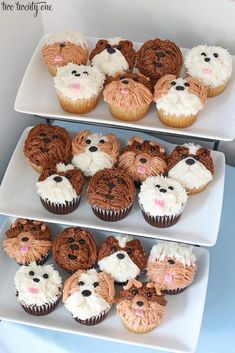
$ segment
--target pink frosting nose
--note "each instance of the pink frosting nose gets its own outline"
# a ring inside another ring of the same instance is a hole
[[[145,174],[147,170],[147,168],[145,167],[140,166],[137,168],[137,172],[140,174]]]
[[[37,294],[39,291],[40,290],[34,287],[30,287],[29,289],[28,287],[28,292],[32,294]]]
[[[165,204],[165,201],[160,199],[155,199],[154,202],[155,205],[161,208],[163,208]]]
[[[202,70],[204,74],[212,74],[212,70],[209,68],[203,68]]]
[[[28,252],[29,248],[26,246],[22,246],[21,248],[20,246],[20,251],[22,254],[26,254]]]
[[[135,312],[137,316],[142,317],[144,316],[144,311],[142,310],[136,310]]]
[[[56,55],[54,59],[54,62],[62,62],[63,61],[63,57],[60,55]]]
[[[173,280],[173,276],[169,273],[166,273],[164,277],[165,282],[171,282]]]
[[[129,93],[129,89],[123,88],[122,87],[121,92],[122,94],[127,95]]]
[[[73,90],[78,90],[76,91],[80,90],[80,84],[78,83],[71,83],[69,86],[69,88]]]

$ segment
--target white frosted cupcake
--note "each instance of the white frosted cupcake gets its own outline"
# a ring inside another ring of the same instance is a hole
[[[70,63],[65,66],[58,68],[57,74],[54,78],[54,86],[58,95],[61,107],[67,112],[71,113],[78,114],[86,113],[94,109],[98,101],[99,95],[103,87],[105,76],[97,67],[94,67],[82,65],[77,65]]]
[[[142,183],[138,197],[139,203],[144,217],[147,222],[153,226],[158,227],[168,227],[177,223],[184,209],[188,197],[186,191],[182,185],[178,182],[170,178],[162,176],[150,176]]]
[[[46,315],[53,311],[58,303],[59,300],[62,293],[62,280],[59,274],[52,265],[48,265],[40,266],[33,262],[26,266],[21,266],[16,273],[15,277],[15,281],[16,295],[19,302],[25,311],[29,314],[39,316]]]
[[[188,74],[196,78],[202,82],[206,86],[207,90],[207,96],[210,97],[215,96],[219,94],[225,89],[232,74],[232,58],[228,50],[218,46],[199,45],[189,50],[185,57],[185,66]]]

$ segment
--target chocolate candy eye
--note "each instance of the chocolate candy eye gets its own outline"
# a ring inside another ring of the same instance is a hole
[[[128,253],[126,254],[130,254],[134,251],[133,250],[132,248],[128,248],[126,252]]]
[[[93,286],[94,286],[95,289],[98,285],[99,287],[99,283],[98,282],[94,282]]]
[[[23,224],[22,226],[21,224],[18,229],[20,230],[18,231],[22,231],[24,228]]]
[[[50,171],[49,174],[49,176],[56,174],[56,172],[54,171]]]
[[[151,152],[155,152],[156,151],[156,147],[152,146],[151,145],[150,150]]]
[[[74,70],[70,73],[73,75],[74,75],[78,72],[75,70]]]
[[[67,175],[66,177],[69,181],[72,177],[71,175]]]
[[[199,156],[195,156],[193,157],[195,160],[199,160],[201,158]]]
[[[70,243],[74,242],[74,238],[70,237],[68,239],[69,244]]]
[[[36,231],[36,227],[32,227],[31,230],[32,231]]]
[[[169,258],[168,263],[172,265],[175,264],[174,260],[170,259]]]
[[[45,137],[46,135],[46,134],[42,132],[42,133],[39,134],[39,136]]]
[[[132,79],[135,81],[138,82],[140,80],[136,77]]]
[[[174,187],[170,186],[167,188],[170,190],[174,190]]]
[[[45,147],[40,147],[40,151],[44,153],[49,151],[49,149]]]
[[[169,55],[173,54],[172,53],[170,50],[166,50],[165,53],[167,53]]]
[[[104,144],[105,142],[102,138],[99,142],[99,143]]]
[[[177,84],[175,83],[177,82],[173,81],[171,83],[172,86],[175,86]]]
[[[147,297],[150,298],[152,297],[152,291],[151,293],[150,291],[146,293]]]
[[[84,239],[80,239],[79,242],[82,246],[85,242],[85,240]]]
[[[45,273],[43,276],[44,279],[48,279],[49,277],[49,275]]]
[[[207,53],[203,52],[202,51],[201,56],[206,56],[206,54]]]
[[[52,135],[52,139],[58,139],[58,135]]]
[[[121,45],[118,45],[117,44],[116,49],[121,50],[122,49]]]
[[[218,53],[213,53],[213,55],[216,59],[218,57]]]
[[[77,73],[76,72],[75,77],[79,77],[80,75],[81,74]]]
[[[107,49],[111,47],[111,45],[110,44],[106,44],[106,47]]]
[[[86,141],[86,144],[90,144],[91,142],[90,138],[89,140],[88,138]]]
[[[105,196],[106,198],[112,200],[110,199],[114,199],[114,196],[110,194],[106,194]]]
[[[135,295],[138,293],[138,290],[134,288],[135,289],[132,289],[131,293]]]
[[[90,74],[86,71],[84,71],[83,74],[88,75]]]
[[[158,184],[155,186],[158,188],[162,187]]]
[[[186,154],[181,154],[181,158],[184,159],[188,157]]]
[[[118,180],[118,184],[125,184],[125,180],[121,178],[119,179]]]
[[[113,253],[117,251],[117,249],[114,245],[113,247],[112,245],[111,250]]]
[[[29,271],[29,275],[31,276],[34,276],[35,272],[34,274],[34,271]]]
[[[79,281],[78,285],[81,286],[85,285],[84,284],[84,282],[83,281]]]
[[[136,148],[137,150],[141,150],[141,146],[142,147],[140,143],[136,143]]]
[[[185,87],[189,87],[190,86],[188,82],[185,82],[184,85]]]

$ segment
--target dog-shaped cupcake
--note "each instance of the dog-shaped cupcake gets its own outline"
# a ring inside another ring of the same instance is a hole
[[[63,302],[65,306],[72,315],[75,320],[83,324],[92,325],[96,324],[102,321],[106,316],[111,307],[112,302],[114,301],[115,289],[113,280],[109,274],[102,272],[97,273],[95,269],[85,271],[79,270],[66,280],[63,293]]]
[[[21,265],[27,265],[31,262],[36,261],[37,264],[42,264],[45,260],[52,246],[51,237],[51,233],[49,229],[46,224],[40,221],[37,221],[26,219],[17,218],[11,226],[9,230],[7,230],[6,235],[7,238],[3,242],[4,249],[10,258],[14,259],[18,263]]]
[[[113,277],[116,282],[120,283],[124,283],[131,279],[135,279],[144,269],[146,266],[146,255],[145,251],[142,246],[140,241],[130,236],[126,236],[111,236],[107,238],[102,245],[99,252],[98,257],[98,264],[100,269],[108,273]]]
[[[137,184],[144,181],[148,176],[155,175],[163,174],[167,169],[167,158],[164,147],[157,142],[145,140],[140,137],[136,136],[129,139],[128,144],[121,153],[119,157],[119,167],[125,170]]]
[[[130,280],[124,288],[124,290],[120,292],[120,296],[117,302],[117,311],[125,327],[132,332],[137,333],[146,333],[152,331],[155,327],[159,325],[163,319],[167,302],[166,298],[161,293],[156,291],[154,283],[142,283],[136,280]]]
[[[92,133],[88,130],[85,130],[78,133],[74,138],[72,142],[72,149],[73,157],[72,162],[76,168],[79,168],[83,172],[85,176],[92,176],[98,171],[106,168],[110,168],[117,162],[117,158],[119,153],[120,144],[118,139],[114,134],[110,134]]]
[[[123,39],[119,37],[108,39],[100,39],[97,43],[95,48],[91,52],[89,57],[92,65],[97,66],[102,72],[108,76],[116,75],[114,74],[124,71],[132,70],[135,64],[136,54],[133,48],[133,44],[131,41]]]
[[[213,160],[211,156],[211,151],[208,149],[191,143],[180,146],[177,146],[173,151],[168,158],[168,176],[180,182],[186,189],[189,194],[193,194],[202,191],[213,178],[214,170],[214,165]]]

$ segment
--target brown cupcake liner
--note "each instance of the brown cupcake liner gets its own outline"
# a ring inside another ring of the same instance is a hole
[[[90,326],[93,325],[99,324],[101,322],[107,317],[109,310],[103,312],[98,315],[92,317],[88,319],[84,320],[79,319],[78,317],[74,318],[75,321],[81,324]]]
[[[56,307],[58,304],[60,297],[60,295],[57,300],[55,302],[51,303],[47,303],[40,306],[36,305],[27,305],[26,303],[22,302],[20,302],[21,305],[25,312],[26,312],[31,315],[38,316],[42,316],[47,315],[53,311]],[[18,296],[17,293],[16,296]]]
[[[48,200],[44,200],[40,197],[41,202],[44,207],[50,212],[56,214],[60,214],[60,215],[72,213],[75,209],[77,209],[80,203],[81,197],[81,195],[79,195],[71,201],[66,201],[65,204],[60,204],[54,203]]]
[[[179,288],[172,290],[168,290],[166,289],[167,290],[162,290],[162,293],[169,295],[176,295],[184,291],[187,287],[183,288]]]
[[[117,211],[111,210],[106,210],[101,208],[97,206],[92,206],[93,213],[100,219],[105,221],[114,222],[118,221],[126,217],[130,211],[132,207],[132,203],[131,206],[127,208],[121,209]]]
[[[62,109],[66,111],[67,112],[74,114],[82,114],[87,113],[93,110],[96,106],[98,102],[99,94],[99,93],[95,95],[90,98],[73,100],[65,96],[61,93],[58,90],[57,92]]]
[[[174,216],[152,216],[148,213],[146,213],[142,208],[141,210],[145,220],[151,225],[155,227],[162,228],[169,227],[175,224],[179,221],[180,218],[182,213],[180,215]]]

